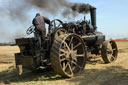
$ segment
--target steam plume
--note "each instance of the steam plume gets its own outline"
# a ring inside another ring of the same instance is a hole
[[[54,16],[55,16],[59,13],[60,14],[64,17],[68,16],[70,15],[74,17],[74,16],[78,14],[75,13],[88,13],[91,6],[89,4],[85,4],[73,3],[69,2],[66,0],[10,0],[10,1],[7,7],[1,10],[4,12],[4,13],[12,19],[18,19],[20,21],[24,21],[26,20],[28,16],[27,15],[28,12],[33,8],[39,9],[40,11],[48,13]]]
[[[28,24],[27,22],[31,20],[28,16],[28,11],[29,13],[31,9],[37,9],[41,11],[43,15],[44,12],[52,15],[53,17],[57,15],[58,14],[63,15],[61,16],[65,18],[69,16],[72,17],[76,16],[80,13],[88,13],[90,9],[91,6],[89,4],[85,4],[73,3],[67,1],[69,0],[8,0],[8,3],[7,3],[2,6],[0,6],[0,20],[7,18],[11,21],[15,23],[19,22],[24,25],[22,25],[22,29],[18,29],[21,30],[23,29],[25,25],[29,25]],[[7,30],[5,27],[7,27],[9,26],[5,26],[3,27],[5,28],[1,28],[0,30],[3,34],[4,33],[6,32],[3,32],[2,29]],[[5,23],[7,22],[2,22]],[[1,22],[0,25],[2,24]],[[6,35],[9,33],[5,34]],[[12,27],[11,29],[13,29]],[[21,34],[23,34],[22,32]]]

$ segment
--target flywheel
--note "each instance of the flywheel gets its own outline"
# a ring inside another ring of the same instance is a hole
[[[52,67],[55,71],[56,72],[61,75],[64,76],[68,77],[72,77],[79,73],[84,69],[86,62],[87,53],[86,46],[81,37],[75,34],[64,34],[60,36],[58,36],[60,37],[56,39],[56,37],[52,45],[50,55],[51,59],[51,63]]]

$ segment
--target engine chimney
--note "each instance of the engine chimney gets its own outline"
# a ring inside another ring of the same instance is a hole
[[[97,28],[96,23],[96,8],[91,6],[90,11],[91,19],[91,23],[96,31]]]

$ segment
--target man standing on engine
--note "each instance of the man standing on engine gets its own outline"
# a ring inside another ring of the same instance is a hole
[[[40,16],[40,13],[37,13],[35,17],[32,22],[32,23],[35,27],[35,33],[36,31],[35,36],[38,38],[39,42],[39,43],[41,47],[41,42],[44,41],[45,35],[46,37],[46,32],[45,23],[49,24],[50,26],[50,20],[47,18],[43,16]]]

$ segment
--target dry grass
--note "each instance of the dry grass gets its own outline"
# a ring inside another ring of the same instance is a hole
[[[110,64],[104,64],[102,60],[100,59],[95,59],[90,63],[87,64],[84,70],[81,74],[82,75],[77,76],[73,78],[64,78],[54,73],[51,69],[43,70],[43,72],[39,72],[37,73],[35,72],[33,73],[26,70],[22,76],[19,76],[16,74],[17,72],[15,68],[14,56],[13,54],[17,52],[19,52],[19,50],[17,46],[12,46],[14,47],[8,46],[1,46],[0,49],[0,85],[5,85],[3,84],[12,85],[49,85],[127,85],[128,83],[128,42],[117,42],[117,44],[119,48],[119,53],[117,61]]]

